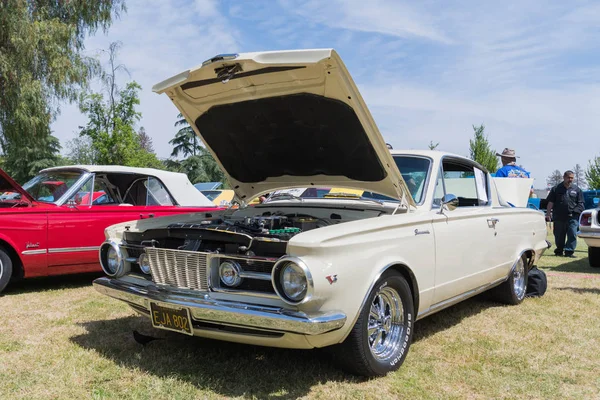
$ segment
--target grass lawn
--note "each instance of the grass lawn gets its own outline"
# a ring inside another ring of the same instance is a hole
[[[401,369],[383,378],[364,380],[339,372],[321,351],[307,351],[272,349],[199,339],[152,329],[150,321],[138,316],[125,305],[96,293],[90,286],[93,275],[30,280],[11,285],[0,299],[0,399],[173,399],[238,398],[276,399],[313,398],[364,399],[600,399],[600,270],[588,267],[586,245],[579,241],[575,259],[555,257],[550,249],[539,265],[548,274],[549,288],[544,298],[526,299],[521,306],[511,307],[488,301],[481,295],[418,322],[412,347]],[[160,338],[144,346],[134,342],[132,330]]]

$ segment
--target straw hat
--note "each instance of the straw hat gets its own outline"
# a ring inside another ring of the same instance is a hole
[[[504,157],[509,158],[518,158],[520,157],[516,156],[515,151],[512,149],[506,148],[501,152],[503,153],[496,153],[496,156]]]

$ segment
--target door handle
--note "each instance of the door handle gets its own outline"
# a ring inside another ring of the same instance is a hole
[[[148,214],[140,214],[140,219],[143,219],[154,218],[154,214],[152,213]]]
[[[493,228],[495,228],[495,226],[499,221],[499,219],[495,218],[489,218],[488,220],[487,218],[488,227]]]

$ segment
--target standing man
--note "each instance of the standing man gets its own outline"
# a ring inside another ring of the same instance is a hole
[[[584,209],[584,202],[582,190],[573,183],[574,177],[573,171],[567,170],[563,176],[563,182],[553,187],[547,197],[548,203],[546,217],[547,221],[554,220],[554,233],[556,248],[554,251],[555,255],[562,256],[564,251],[564,257],[575,258],[574,253],[577,242],[577,238],[576,234],[578,227],[579,216]]]
[[[516,164],[516,158],[518,158],[515,153],[515,150],[507,148],[505,148],[502,153],[496,153],[497,156],[501,157],[502,167],[496,171],[495,177],[523,178],[530,178],[530,173],[521,167]]]

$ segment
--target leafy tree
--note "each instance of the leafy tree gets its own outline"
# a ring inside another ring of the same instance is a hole
[[[474,135],[474,139],[469,141],[470,145],[470,158],[483,166],[491,173],[497,172],[498,167],[498,161],[496,155],[496,151],[491,149],[486,135],[484,131],[485,128],[483,124],[477,127],[473,125]]]
[[[39,170],[58,165],[61,159],[59,152],[61,147],[58,139],[50,134],[38,137],[35,141],[31,138],[24,138],[14,141],[8,141],[6,145],[6,154],[4,167],[8,170],[13,178],[17,181],[23,183],[27,181],[39,172]]]
[[[582,189],[586,187],[587,185],[585,177],[585,173],[581,166],[577,163],[573,169],[574,175],[574,182],[578,187],[582,188]]]
[[[554,170],[551,175],[548,176],[547,180],[547,184],[553,187],[557,185],[562,182],[563,182],[563,174],[558,170]]]
[[[176,127],[181,127],[173,139],[168,142],[174,147],[170,157],[178,157],[181,152],[184,157],[189,156],[195,156],[201,153],[202,147],[195,133],[181,113],[177,117],[178,119],[175,124]]]
[[[596,157],[595,159],[589,161],[588,169],[585,172],[585,177],[587,181],[588,185],[590,189],[596,189],[594,190],[600,189],[600,157]]]
[[[438,142],[434,144],[431,140],[428,146],[429,149],[432,150],[436,150],[440,143]]]
[[[154,153],[149,152],[141,146],[139,134],[135,131],[135,124],[141,119],[141,114],[134,108],[140,103],[138,93],[141,88],[135,81],[128,83],[124,89],[120,90],[116,84],[115,75],[122,70],[126,70],[123,65],[116,65],[116,53],[119,47],[118,43],[111,43],[109,50],[109,71],[103,75],[104,93],[93,93],[84,95],[80,107],[81,112],[88,116],[88,122],[86,126],[80,128],[80,137],[90,139],[93,150],[93,163],[100,164],[117,164],[140,167],[153,167],[162,168],[163,166]]]
[[[0,3],[0,147],[5,157],[5,168],[19,180],[25,180],[41,166],[50,166],[58,160],[59,142],[51,135],[50,124],[59,111],[60,100],[75,101],[82,90],[87,88],[88,80],[99,71],[98,61],[83,55],[85,37],[101,28],[106,31],[112,22],[112,18],[125,9],[123,0],[82,0],[60,1],[36,0],[5,0]]]
[[[92,142],[91,138],[87,137],[77,137],[67,142],[66,146],[69,150],[67,156],[73,163],[78,164],[88,165],[92,164],[96,164],[97,154]]]

